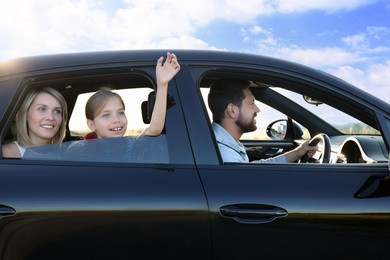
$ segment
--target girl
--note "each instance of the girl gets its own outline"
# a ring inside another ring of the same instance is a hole
[[[85,108],[88,127],[94,132],[97,138],[120,137],[125,134],[127,126],[127,119],[125,113],[125,106],[123,101],[119,95],[106,88],[102,88],[89,98]],[[168,52],[165,63],[163,65],[163,57],[160,57],[157,61],[156,69],[157,87],[157,94],[151,120],[149,127],[144,130],[140,135],[153,136],[160,135],[164,127],[166,112],[168,83],[178,72],[180,68],[176,55]]]

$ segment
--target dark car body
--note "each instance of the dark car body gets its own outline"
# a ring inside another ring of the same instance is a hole
[[[127,259],[131,258],[210,259],[299,259],[305,258],[386,259],[390,257],[387,247],[390,241],[390,176],[388,163],[390,143],[390,108],[389,104],[337,78],[317,70],[286,61],[261,56],[228,52],[176,50],[181,69],[169,84],[169,95],[174,101],[167,110],[163,146],[153,146],[159,139],[153,138],[143,151],[142,159],[118,159],[120,152],[111,157],[104,154],[100,157],[99,149],[91,148],[92,157],[30,158],[16,159],[0,158],[0,259]],[[97,91],[99,82],[111,82],[119,89],[146,86],[154,90],[156,60],[167,52],[162,50],[145,51],[120,51],[81,53],[22,58],[0,64],[0,135],[3,143],[13,139],[11,128],[22,99],[30,88],[49,85],[59,90],[67,100],[70,115],[80,93]],[[207,88],[218,78],[236,78],[249,80],[261,87],[251,89],[256,99],[284,113],[288,129],[286,137],[280,140],[244,140],[251,159],[263,159],[291,149],[305,139],[291,130],[291,120],[307,127],[311,137],[324,132],[329,138],[334,156],[343,155],[347,160],[327,163],[223,163],[211,126],[211,119],[207,112],[207,103],[202,98],[200,89]],[[273,85],[322,101],[350,115],[376,130],[375,134],[359,135],[343,133],[320,117],[291,103],[272,90]],[[85,144],[69,130],[63,143],[55,148],[66,152],[74,142]],[[146,95],[145,101],[151,102]]]

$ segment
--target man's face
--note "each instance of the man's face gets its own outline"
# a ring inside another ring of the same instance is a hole
[[[243,133],[251,132],[256,130],[257,129],[256,122],[255,118],[260,111],[260,110],[255,103],[255,98],[251,92],[250,89],[244,89],[243,93],[245,97],[242,102],[240,109],[238,119],[237,117],[236,123],[241,129]]]

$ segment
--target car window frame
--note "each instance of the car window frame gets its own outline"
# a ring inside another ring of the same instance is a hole
[[[151,85],[154,90],[156,85],[155,72],[155,64],[134,64],[130,63],[126,65],[122,64],[115,66],[108,64],[97,66],[73,69],[65,69],[58,71],[40,71],[35,74],[29,73],[20,77],[17,82],[22,82],[15,87],[10,84],[6,91],[14,88],[14,95],[9,93],[11,105],[7,111],[8,115],[4,116],[3,121],[7,118],[9,120],[13,119],[23,99],[19,96],[24,96],[31,87],[36,87],[55,82],[63,82],[67,79],[78,80],[84,77],[89,78],[96,76],[101,77],[103,72],[108,78],[111,75],[127,75],[127,73],[140,75],[150,81]],[[181,159],[166,163],[168,165],[175,163],[189,164],[194,162],[190,151],[190,147],[187,135],[181,133],[185,131],[184,119],[179,115],[182,115],[180,103],[180,98],[176,99],[175,116],[169,116],[169,112],[167,113],[166,126],[174,132],[170,138],[168,136],[168,150],[171,158],[177,158]],[[49,164],[56,163],[63,165],[71,165],[73,161],[52,160],[50,162],[44,159],[30,160],[25,160],[9,158],[3,158],[1,154],[0,162],[15,163]],[[178,97],[177,85],[174,79],[169,83],[168,94]],[[75,100],[68,106],[69,116],[72,112]],[[77,164],[88,165],[96,162],[87,161],[83,162],[78,161]],[[171,146],[169,143],[176,142],[178,138],[183,138],[182,142]],[[67,135],[65,140],[72,139],[69,135],[69,126],[67,121]],[[127,164],[118,162],[104,162],[112,164]],[[9,122],[3,133],[8,130],[11,124]],[[78,93],[89,92],[80,90]],[[129,164],[138,164],[131,161]],[[19,93],[17,98],[15,92]],[[142,166],[146,163],[140,163]],[[64,93],[60,91],[65,96]]]
[[[257,79],[265,79],[265,84],[272,84],[272,77],[277,77],[279,82],[287,81],[288,78],[294,79],[294,85],[305,84],[300,87],[302,94],[309,93],[307,94],[317,93],[317,95],[323,93],[323,88],[327,89],[330,93],[334,93],[333,100],[339,100],[337,99],[343,95],[339,91],[335,91],[335,86],[329,84],[314,78],[312,78],[308,75],[296,75],[291,71],[283,71],[279,69],[273,70],[273,68],[254,67],[251,65],[245,66],[241,64],[241,67],[223,65],[210,67],[204,66],[205,67],[198,66],[192,76],[197,79],[197,85],[198,89],[202,88],[202,80],[211,74],[212,75],[216,75],[220,77],[223,75],[233,78],[239,78],[256,80]],[[365,106],[365,107],[373,117],[370,122],[363,121],[358,117],[361,121],[374,128],[380,130],[377,120],[376,109],[370,106]],[[336,101],[333,101],[332,106],[353,117],[356,117],[353,110],[353,106],[351,104],[347,104],[343,109],[338,106],[334,106]],[[214,145],[220,161],[220,165],[224,164],[221,157],[215,138],[214,134],[211,128],[211,118],[209,122],[210,131],[214,140]],[[291,91],[298,92],[290,85],[287,89]],[[200,89],[198,92],[199,97],[203,100]],[[349,102],[354,102],[361,103],[352,98]],[[206,104],[203,104],[204,111],[207,111]],[[385,138],[385,133],[381,132],[382,138]],[[207,112],[205,112],[205,117],[210,118]],[[314,85],[315,91],[312,90]],[[346,112],[345,108],[349,108]],[[364,113],[359,111],[360,114]],[[296,163],[292,165],[297,165]]]

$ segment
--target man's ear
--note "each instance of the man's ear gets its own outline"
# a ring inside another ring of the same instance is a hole
[[[238,106],[234,105],[233,103],[229,103],[225,111],[226,111],[228,117],[229,116],[231,118],[236,119],[238,117],[239,109],[238,111]]]
[[[91,131],[95,131],[96,130],[93,120],[87,119],[87,124]]]

